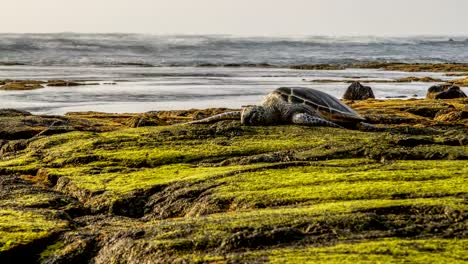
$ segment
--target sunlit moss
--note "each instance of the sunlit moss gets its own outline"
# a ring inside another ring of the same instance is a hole
[[[466,263],[468,259],[466,256],[466,244],[468,240],[464,239],[458,240],[439,239],[421,240],[387,239],[385,240],[372,241],[353,244],[342,244],[330,247],[298,249],[276,250],[265,253],[269,263],[419,263],[423,264],[428,263]]]
[[[350,167],[346,166],[315,166],[281,169],[269,170],[240,174],[235,177],[219,180],[225,183],[216,194],[225,198],[230,198],[242,206],[250,206],[284,204],[292,204],[298,202],[315,201],[377,199],[397,197],[401,196],[412,197],[425,197],[451,195],[468,192],[465,182],[468,171],[464,161],[440,161],[436,163],[432,161],[400,161],[384,165],[370,164]]]
[[[48,220],[42,212],[7,209],[0,209],[0,251],[4,251],[19,245],[23,245],[50,235],[56,230],[63,228],[68,224],[64,221],[58,221]]]

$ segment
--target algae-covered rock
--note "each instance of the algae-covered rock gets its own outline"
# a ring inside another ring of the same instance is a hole
[[[339,65],[320,64],[316,65],[313,64],[309,65],[306,64],[302,65],[294,65],[289,67],[293,69],[306,70],[340,70],[348,68],[369,69],[380,69],[390,71],[420,72],[464,72],[468,71],[468,64],[464,63],[411,63],[389,62],[364,62],[360,63],[354,63]]]
[[[72,132],[46,133],[24,139],[0,141],[5,150],[0,159],[0,262],[7,263],[15,261],[25,263],[152,263],[231,262],[235,263],[331,261],[342,262],[349,258],[358,263],[365,256],[376,262],[415,262],[419,260],[451,263],[465,259],[467,197],[468,121],[466,115],[466,99],[440,100],[371,100],[347,102],[370,122],[388,128],[383,132],[370,132],[337,128],[286,125],[278,126],[244,126],[234,120],[205,125],[176,125],[190,120],[232,110],[220,109],[154,112],[142,114],[71,113],[63,117],[10,115],[0,118],[13,129],[26,126],[40,130],[49,127],[74,127]],[[143,117],[142,126],[133,128]]]
[[[0,90],[33,90],[43,88],[42,82],[36,81],[14,81],[10,82],[7,82],[0,86]]]
[[[74,86],[93,85],[99,85],[99,83],[90,83],[80,82],[61,80],[51,80],[47,82],[47,86],[54,87],[65,87]]]
[[[401,83],[408,82],[443,82],[443,80],[435,78],[429,77],[416,77],[413,76],[409,77],[405,77],[397,79],[394,81],[397,82]]]
[[[34,184],[32,181],[15,176],[7,175],[0,173],[0,260],[4,263],[11,263],[15,262],[30,263],[36,262],[41,251],[45,249],[49,244],[54,242],[60,234],[70,228],[70,220],[63,209],[74,205],[74,199],[65,195],[53,191]]]
[[[451,84],[454,85],[465,87],[468,87],[468,77],[464,77],[466,78],[458,79],[450,81]]]
[[[20,116],[22,117],[27,116],[31,116],[33,115],[29,112],[23,110],[11,109],[0,109],[0,117],[12,117]]]

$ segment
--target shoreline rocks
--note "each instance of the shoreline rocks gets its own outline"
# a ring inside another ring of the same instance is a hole
[[[25,90],[32,90],[44,88],[45,86],[52,87],[65,87],[74,86],[95,85],[100,85],[100,83],[92,82],[80,82],[76,81],[58,80],[50,80],[46,81],[36,80],[0,80],[0,90],[18,91]]]
[[[447,84],[441,84],[443,85],[439,85],[431,86],[428,90],[426,97],[426,99],[450,99],[463,98],[467,97],[465,93],[460,89],[460,87]]]
[[[343,99],[350,100],[358,100],[375,99],[375,97],[371,87],[367,86],[363,86],[360,82],[353,82],[348,88],[343,96]]]

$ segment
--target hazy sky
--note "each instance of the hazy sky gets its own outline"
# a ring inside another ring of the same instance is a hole
[[[120,32],[166,34],[222,34],[245,35],[406,35],[420,34],[457,35],[468,34],[468,0],[1,0],[0,32]]]

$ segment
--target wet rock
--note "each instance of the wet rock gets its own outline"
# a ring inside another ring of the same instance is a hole
[[[404,82],[442,82],[444,81],[440,79],[436,79],[431,77],[418,77],[410,76],[412,77],[407,77],[396,79],[395,82],[403,83]]]
[[[428,90],[426,97],[428,99],[447,99],[462,98],[466,97],[466,94],[457,86],[453,86],[449,84],[441,84],[443,85],[439,85],[431,86]]]
[[[7,144],[8,142],[9,141],[0,139],[0,149],[1,149],[3,145]]]
[[[460,72],[468,70],[468,64],[458,63],[409,63],[387,62],[369,62],[365,63],[349,64],[347,68],[375,69],[379,69],[391,71],[419,72]]]
[[[294,65],[290,66],[291,69],[302,70],[342,70],[346,68],[347,67],[342,65],[322,64],[318,64],[314,65]]]
[[[11,141],[6,143],[1,146],[0,151],[0,156],[5,155],[3,154],[10,153],[20,151],[26,149],[28,145],[28,141],[26,140],[14,140],[16,141]]]
[[[434,99],[437,94],[442,92],[450,87],[450,85],[444,84],[440,85],[435,85],[430,87],[427,92],[426,98],[429,99]]]
[[[435,114],[434,120],[438,121],[447,122],[455,122],[464,119],[468,118],[468,111],[460,111],[454,108],[455,107],[450,107],[448,108],[440,111]]]
[[[468,85],[468,77],[465,77],[465,78],[453,80],[448,83],[452,83],[450,84],[458,86],[463,86],[467,87]],[[468,75],[468,74],[464,73],[464,75]]]
[[[65,177],[61,177],[57,180],[57,184],[56,184],[54,189],[59,192],[69,195],[81,201],[85,201],[91,197],[92,196],[92,192],[88,190],[83,189],[77,186],[69,179]]]
[[[157,126],[167,124],[162,120],[155,114],[152,114],[148,113],[142,115],[136,116],[131,118],[129,122],[129,126],[134,128],[138,127],[153,126]]]
[[[343,99],[350,100],[365,100],[371,98],[375,98],[375,97],[371,88],[371,87],[367,86],[363,86],[360,82],[353,82],[348,88],[343,96]]]
[[[74,86],[91,85],[99,85],[99,83],[86,83],[69,81],[59,80],[52,80],[47,83],[47,86],[54,87],[63,87]]]
[[[220,249],[225,250],[230,250],[242,248],[255,248],[267,245],[272,245],[290,242],[298,240],[303,239],[305,235],[302,231],[295,228],[287,227],[281,227],[271,230],[267,230],[241,231],[224,240],[220,245]]]
[[[29,112],[23,110],[11,109],[0,109],[0,117],[8,117],[27,116],[31,116],[33,115]]]
[[[406,98],[408,97],[403,95],[401,96],[387,96],[384,98],[393,99],[399,99]]]
[[[456,86],[451,86],[446,90],[440,93],[435,96],[435,99],[450,99],[459,98],[463,98],[467,97],[465,93],[462,91],[461,91],[460,87]]]
[[[0,90],[30,90],[39,89],[45,87],[40,83],[42,82],[32,81],[31,82],[25,81],[15,81],[6,83],[2,86],[0,86]]]

